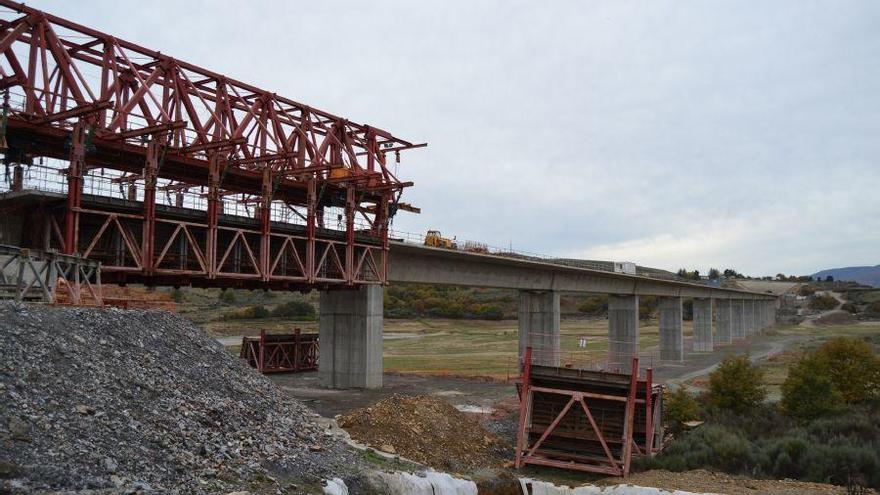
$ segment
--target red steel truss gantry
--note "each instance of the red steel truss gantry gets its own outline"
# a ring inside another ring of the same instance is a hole
[[[381,284],[386,282],[389,221],[397,210],[413,208],[400,202],[403,189],[413,184],[397,179],[387,158],[400,162],[400,151],[422,146],[396,137],[380,128],[356,123],[138,45],[9,0],[0,0],[0,89],[4,92],[3,131],[0,141],[13,190],[24,189],[22,167],[44,167],[61,185],[40,204],[40,246],[99,260],[106,280],[141,281],[148,283],[307,288],[323,285]],[[15,203],[6,200],[3,207],[15,209]]]

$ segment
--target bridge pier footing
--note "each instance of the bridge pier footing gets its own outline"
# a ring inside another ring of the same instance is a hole
[[[608,301],[609,348],[608,363],[610,369],[618,369],[625,372],[630,371],[632,357],[638,354],[639,320],[639,299],[637,295],[611,295]]]
[[[560,363],[560,293],[553,291],[540,292],[520,291],[519,296],[518,322],[519,338],[519,355],[522,360],[526,347],[532,347],[532,363],[539,365],[559,367]]]
[[[383,287],[371,285],[354,290],[343,290],[321,291],[320,296],[320,306],[319,337],[320,341],[319,364],[319,373],[321,384],[326,387],[339,389],[350,388],[381,388],[383,368],[382,360],[383,342]]]
[[[696,352],[712,352],[714,347],[713,340],[712,308],[713,304],[712,299],[706,298],[695,298],[693,301],[693,350]]]
[[[682,297],[659,297],[658,302],[659,324],[659,339],[660,359],[664,361],[683,361],[684,354],[683,350]]]

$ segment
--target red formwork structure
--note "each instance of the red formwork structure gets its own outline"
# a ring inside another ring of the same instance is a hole
[[[30,243],[100,261],[106,281],[262,287],[307,288],[323,285],[381,284],[386,282],[389,221],[397,210],[413,208],[400,202],[403,189],[413,184],[396,178],[388,158],[400,160],[400,151],[422,146],[396,137],[380,128],[357,123],[138,45],[9,0],[0,0],[0,91],[5,92],[1,144],[7,167],[15,166],[12,189],[22,189],[22,167],[37,167],[44,158],[64,164],[49,173],[61,183],[60,193],[27,204],[23,196],[4,200],[5,211],[38,209],[40,225],[31,228],[39,239]],[[102,181],[122,194],[94,193],[94,184]],[[226,213],[230,207],[245,214]]]
[[[313,333],[303,334],[298,327],[292,334],[268,334],[265,330],[261,330],[259,337],[243,337],[240,352],[240,358],[246,360],[248,364],[263,373],[292,372],[316,370],[318,366],[319,342],[318,335]]]
[[[526,348],[522,377],[518,384],[520,407],[515,464],[517,468],[530,464],[620,476],[629,475],[633,454],[651,456],[663,447],[662,408],[662,386],[654,385],[652,369],[647,369],[644,381],[639,379],[638,357],[632,357],[630,374],[533,365],[531,361],[531,348]]]

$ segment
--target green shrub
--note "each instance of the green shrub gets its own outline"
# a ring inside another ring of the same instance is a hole
[[[880,488],[880,412],[863,406],[847,406],[835,415],[808,421],[800,425],[794,424],[778,412],[778,408],[762,405],[746,413],[717,410],[708,414],[706,424],[690,432],[678,435],[656,458],[636,461],[639,468],[663,468],[675,471],[694,469],[722,470],[728,473],[775,479],[788,478],[827,483],[844,484],[850,479],[861,480],[865,485]]]
[[[597,316],[607,313],[608,307],[608,300],[607,296],[596,295],[598,296],[591,296],[585,299],[583,303],[578,306],[578,312],[588,315]]]
[[[218,299],[220,302],[227,305],[234,304],[236,300],[235,294],[233,290],[222,290],[219,294]]]
[[[815,295],[812,300],[808,303],[808,308],[819,311],[825,311],[835,309],[839,303],[838,300],[831,296],[823,295]]]
[[[804,355],[797,363],[790,366],[787,377],[782,386],[782,394],[781,407],[786,414],[801,421],[813,419],[833,413],[841,408],[843,401],[841,395],[834,386],[827,365],[814,353]]]
[[[859,311],[855,304],[851,303],[844,303],[841,307],[841,309],[848,312],[852,314],[855,314],[859,312]]]
[[[246,319],[261,319],[269,317],[271,313],[268,309],[261,305],[254,305],[232,311],[224,314],[222,318],[227,320]]]
[[[709,389],[706,402],[715,407],[741,413],[749,410],[761,404],[766,396],[766,390],[763,384],[763,373],[761,369],[751,364],[747,356],[727,356],[722,360],[717,369],[709,375]]]
[[[176,303],[181,303],[185,300],[184,292],[180,288],[176,287],[172,288],[169,294],[172,301]]]
[[[304,301],[298,301],[294,300],[277,306],[271,311],[271,316],[276,317],[283,317],[307,319],[314,319],[316,313],[313,305]]]
[[[665,390],[663,400],[663,414],[664,424],[673,428],[677,427],[684,422],[698,419],[700,414],[700,406],[696,399],[688,392],[684,386],[680,386],[673,390],[669,388]]]
[[[811,296],[815,294],[816,290],[813,286],[803,285],[799,290],[798,295],[802,296],[807,297]]]
[[[503,311],[499,306],[492,304],[479,304],[479,305],[474,306],[472,316],[477,319],[490,320],[501,320],[503,317]]]
[[[639,296],[639,320],[647,320],[651,318],[656,312],[658,304],[657,297],[655,296]]]

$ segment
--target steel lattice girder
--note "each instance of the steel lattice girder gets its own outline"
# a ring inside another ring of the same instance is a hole
[[[358,284],[357,268],[365,262],[355,243],[354,221],[364,219],[373,241],[383,253],[377,282],[385,283],[389,220],[404,188],[413,184],[401,181],[386,167],[386,155],[419,146],[378,128],[356,123],[58,17],[6,0],[0,0],[0,5],[12,11],[0,13],[0,87],[13,93],[7,125],[7,163],[43,156],[67,160],[67,191],[62,248],[68,254],[92,249],[95,239],[80,233],[83,179],[90,169],[105,168],[124,172],[119,181],[143,181],[144,192],[139,239],[126,239],[126,243],[138,259],[136,272],[157,279],[170,240],[156,233],[158,223],[169,221],[156,214],[155,199],[157,188],[207,188],[206,232],[197,272],[210,279],[223,278],[222,247],[218,245],[218,217],[222,211],[221,198],[231,194],[258,206],[260,246],[247,254],[257,266],[253,275],[269,282],[279,255],[272,247],[273,231],[269,212],[273,202],[307,207],[304,283],[313,284],[321,281],[320,266],[325,260],[320,250],[320,212],[327,206],[344,208],[346,221],[345,252],[333,259],[345,271],[328,281]],[[189,230],[179,234],[193,240]]]

